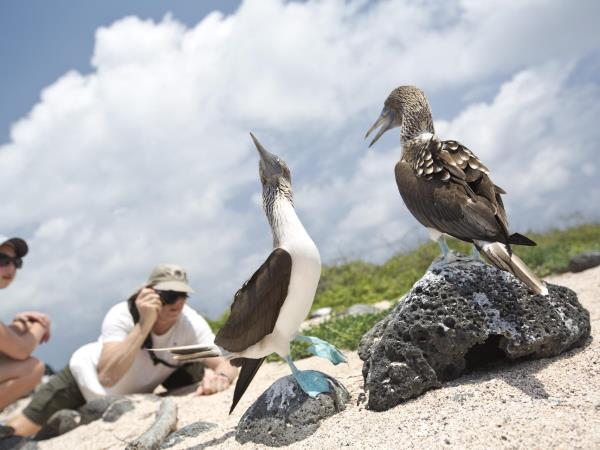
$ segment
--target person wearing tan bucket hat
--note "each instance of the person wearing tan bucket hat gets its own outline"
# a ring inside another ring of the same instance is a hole
[[[160,264],[152,270],[147,281],[126,300],[113,306],[104,317],[98,341],[84,346],[75,351],[68,365],[37,390],[27,407],[8,423],[16,430],[15,434],[25,436],[33,434],[40,430],[54,412],[63,409],[76,409],[92,399],[108,395],[119,395],[153,392],[160,384],[167,389],[174,389],[199,382],[195,392],[199,395],[208,395],[227,389],[237,376],[237,370],[224,358],[219,357],[205,360],[203,365],[184,363],[176,360],[169,354],[157,354],[146,350],[153,347],[169,347],[178,345],[213,344],[215,337],[206,321],[186,303],[188,295],[194,292],[189,284],[185,268],[175,264]],[[204,372],[204,365],[212,370]]]
[[[0,321],[0,410],[32,391],[40,382],[44,372],[45,364],[30,355],[38,345],[47,341],[50,337],[50,321],[47,315],[40,312],[31,311],[17,314],[11,323],[7,325]],[[23,259],[28,252],[28,246],[25,240],[17,237],[10,238],[0,235],[0,289],[6,289],[14,280],[18,271],[23,266]]]

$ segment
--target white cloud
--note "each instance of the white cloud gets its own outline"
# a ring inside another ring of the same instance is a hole
[[[598,202],[600,198],[600,185],[594,176],[600,133],[595,123],[600,114],[600,84],[569,86],[568,79],[575,69],[573,65],[554,62],[520,72],[502,86],[492,103],[472,105],[452,121],[437,124],[439,135],[449,138],[457,137],[483,159],[493,172],[495,181],[510,193],[505,198],[514,226],[539,229],[556,223],[570,215],[582,213],[588,217],[598,219]]]
[[[449,92],[461,94],[453,100],[477,98],[481,90],[498,92],[494,100],[468,106],[460,115],[438,126],[441,133],[461,140],[484,159],[510,194],[508,202],[514,225],[539,226],[540,213],[549,223],[565,211],[591,212],[589,203],[571,198],[585,185],[597,199],[596,164],[593,154],[599,85],[569,86],[568,78],[579,60],[600,46],[595,21],[600,6],[592,1],[575,7],[561,2],[520,1],[518,8],[508,3],[391,1],[387,2],[342,1],[287,3],[277,0],[244,3],[234,15],[210,14],[191,29],[169,16],[157,24],[130,16],[97,31],[92,73],[84,75],[71,70],[42,92],[40,102],[11,129],[11,141],[0,147],[0,191],[12,193],[2,201],[2,233],[23,234],[31,243],[31,253],[14,287],[3,292],[3,315],[26,307],[46,309],[56,318],[58,338],[71,332],[74,346],[97,335],[100,315],[142,281],[155,263],[173,261],[186,265],[198,294],[192,304],[214,316],[228,304],[233,293],[267,255],[272,241],[268,225],[255,200],[260,191],[256,155],[247,133],[253,129],[266,147],[284,157],[292,169],[297,208],[326,260],[353,255],[379,260],[410,238],[418,226],[405,210],[394,184],[393,167],[399,153],[397,136],[383,138],[375,150],[368,151],[362,137],[376,117],[389,90],[402,83],[418,84],[429,92],[434,105]],[[525,166],[530,176],[515,176]]]

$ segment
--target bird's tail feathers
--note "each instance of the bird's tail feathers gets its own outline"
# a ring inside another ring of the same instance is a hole
[[[548,290],[544,282],[534,274],[516,254],[509,254],[504,244],[497,242],[492,242],[476,241],[475,245],[487,258],[493,265],[500,269],[511,273],[530,288],[535,294],[548,295]]]
[[[230,414],[232,413],[250,383],[265,359],[264,357],[259,359],[241,358],[237,361],[241,366],[241,368],[235,388],[231,407],[229,413]]]
[[[535,246],[538,244],[525,236],[518,233],[514,233],[509,236],[509,240],[510,244],[520,245],[527,246]]]

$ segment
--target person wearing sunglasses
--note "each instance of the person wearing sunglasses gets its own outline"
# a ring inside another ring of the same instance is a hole
[[[227,389],[237,376],[237,370],[223,357],[205,359],[203,363],[186,364],[176,360],[167,352],[151,352],[146,349],[198,344],[213,345],[215,336],[206,321],[187,304],[188,295],[193,292],[188,283],[186,272],[180,265],[164,264],[154,268],[145,284],[124,301],[113,306],[106,315],[103,321],[99,340],[78,349],[73,355],[68,365],[45,384],[34,394],[30,403],[21,414],[8,423],[16,430],[15,434],[25,436],[36,433],[57,410],[64,409],[77,409],[88,401],[102,396],[152,392],[160,385],[167,389],[174,389],[199,382],[194,392],[199,395],[209,395]],[[212,370],[204,372],[204,365]]]
[[[50,337],[50,321],[47,315],[39,312],[25,312],[16,315],[12,322],[7,325],[0,321],[0,410],[32,391],[40,382],[44,372],[45,364],[30,355],[38,345],[47,341]],[[0,236],[0,289],[5,289],[14,281],[18,270],[23,266],[23,258],[28,252],[27,242],[20,238],[10,238]]]

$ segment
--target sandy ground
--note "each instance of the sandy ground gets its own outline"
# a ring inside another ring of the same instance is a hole
[[[362,391],[361,362],[355,352],[346,352],[350,362],[336,367],[316,358],[299,361],[298,366],[303,369],[320,369],[334,376],[348,388],[353,398],[345,411],[324,421],[312,436],[289,447],[301,449],[371,448],[376,449],[426,448],[529,449],[600,449],[600,346],[598,336],[600,324],[600,267],[577,274],[566,274],[549,277],[547,281],[569,287],[577,292],[582,303],[591,313],[593,340],[583,349],[573,350],[559,357],[517,364],[471,374],[385,412],[370,412],[356,400]],[[261,369],[233,414],[228,415],[233,389],[208,397],[181,396],[175,398],[179,408],[179,427],[199,421],[215,423],[214,428],[169,448],[175,449],[266,448],[255,444],[239,445],[235,439],[235,428],[242,414],[263,391],[277,378],[289,374],[289,369],[284,364],[266,364]],[[116,424],[97,421],[54,439],[38,443],[41,450],[83,449],[120,449],[151,425],[158,403],[139,400],[145,404],[126,414]]]

